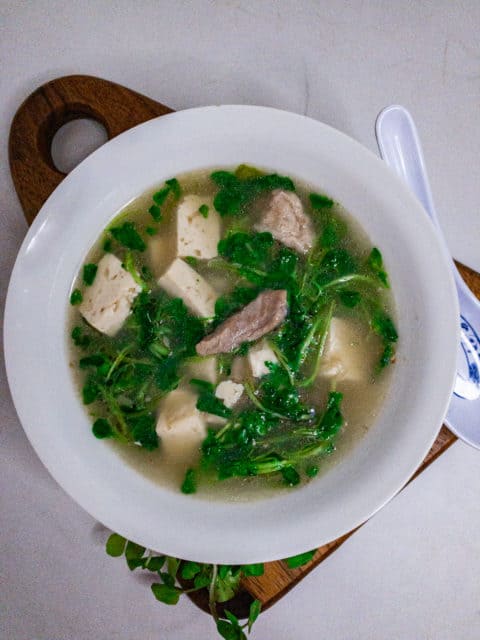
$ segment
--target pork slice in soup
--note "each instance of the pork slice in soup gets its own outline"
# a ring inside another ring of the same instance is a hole
[[[235,170],[199,171],[173,178],[127,207],[107,228],[91,250],[72,290],[70,332],[77,385],[92,422],[95,437],[114,441],[122,456],[151,478],[201,496],[239,499],[265,495],[264,491],[306,483],[347,450],[375,420],[387,391],[398,336],[393,319],[393,303],[382,255],[340,205],[297,180],[242,165]]]

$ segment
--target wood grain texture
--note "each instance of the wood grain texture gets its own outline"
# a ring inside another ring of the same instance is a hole
[[[14,184],[29,225],[48,197],[66,176],[56,168],[51,158],[51,143],[55,133],[66,123],[77,118],[91,118],[101,123],[105,128],[110,139],[132,127],[154,117],[170,113],[172,109],[119,85],[96,77],[77,75],[72,75],[53,80],[36,89],[17,110],[11,125],[9,140],[9,155],[11,172]]]
[[[30,224],[47,198],[66,176],[55,168],[50,154],[51,142],[55,133],[63,124],[75,118],[88,117],[97,120],[103,124],[110,138],[140,123],[173,111],[166,106],[112,82],[89,76],[76,75],[59,78],[45,84],[32,93],[19,108],[12,122],[9,143],[10,164],[13,181],[27,219]],[[265,574],[261,577],[243,580],[243,592],[233,601],[228,603],[228,609],[244,617],[253,598],[259,598],[264,609],[276,602],[352,535],[352,531],[318,549],[311,562],[300,568],[291,570],[281,561],[265,564]],[[418,475],[454,442],[457,438],[444,426],[424,461],[412,478]],[[480,299],[480,275],[465,266],[458,264],[461,273],[470,288]],[[208,599],[205,593],[192,594],[192,598],[203,610],[208,610]]]

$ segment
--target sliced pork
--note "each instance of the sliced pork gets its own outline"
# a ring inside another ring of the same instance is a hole
[[[306,253],[313,245],[315,234],[312,222],[308,215],[304,212],[302,203],[296,193],[280,190],[274,190],[267,201],[260,218],[254,227],[259,232],[270,232],[274,238],[286,246],[302,253]]]
[[[203,356],[229,352],[240,346],[243,342],[256,340],[276,328],[284,319],[287,313],[287,292],[283,290],[266,290],[261,293],[250,303],[222,323],[209,335],[196,345],[197,354]]]

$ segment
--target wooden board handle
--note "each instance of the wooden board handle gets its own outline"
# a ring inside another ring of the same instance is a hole
[[[12,122],[9,141],[9,155],[11,172],[14,184],[28,223],[31,223],[45,201],[66,175],[58,170],[54,165],[51,154],[51,145],[54,135],[65,123],[78,118],[88,118],[96,120],[104,126],[110,139],[132,127],[152,118],[171,112],[170,108],[142,95],[112,82],[91,76],[71,75],[52,80],[38,88],[25,100],[16,113]]]

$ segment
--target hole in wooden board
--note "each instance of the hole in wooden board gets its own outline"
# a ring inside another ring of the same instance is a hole
[[[84,159],[108,140],[107,132],[104,126],[96,120],[85,118],[69,121],[58,130],[53,138],[51,146],[51,154],[53,162],[57,169],[64,173],[68,173]]]

